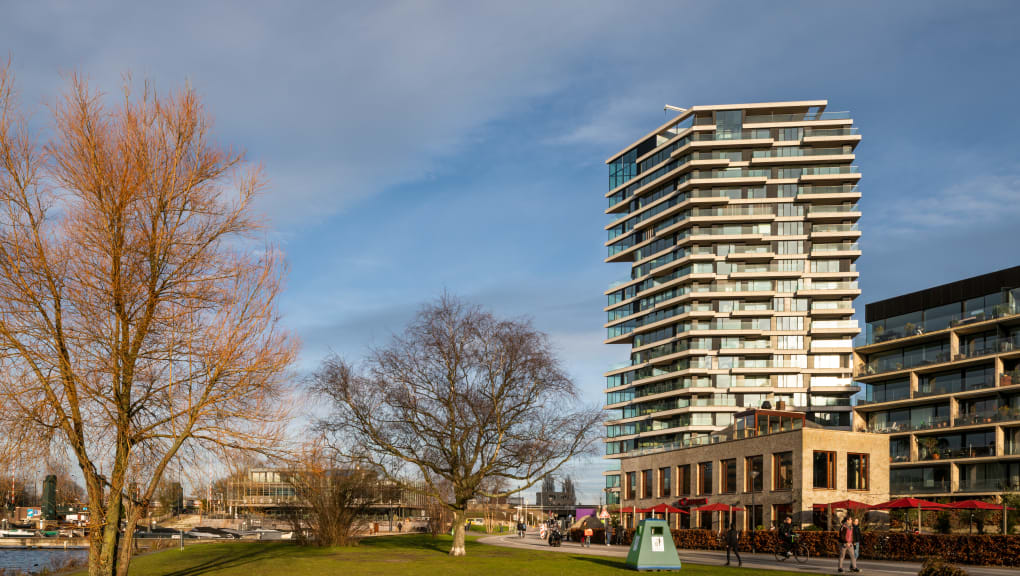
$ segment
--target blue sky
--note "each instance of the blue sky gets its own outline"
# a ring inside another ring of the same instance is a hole
[[[71,72],[81,72],[106,91],[116,93],[126,71],[166,89],[189,81],[203,96],[223,142],[245,147],[251,160],[264,164],[272,186],[260,203],[289,259],[290,273],[282,312],[304,343],[300,368],[313,367],[330,349],[355,360],[369,344],[381,344],[410,318],[419,304],[446,289],[505,315],[526,315],[551,334],[565,363],[591,402],[601,401],[602,371],[628,356],[625,346],[603,346],[603,289],[628,273],[626,265],[604,265],[606,157],[664,121],[662,106],[828,98],[830,110],[851,110],[864,138],[858,150],[863,200],[860,311],[865,302],[1016,264],[1020,209],[1020,74],[1020,2],[514,2],[165,2],[10,2],[0,20],[0,51],[10,53],[23,101],[44,111]],[[603,463],[598,459],[573,466],[585,500],[597,499]]]

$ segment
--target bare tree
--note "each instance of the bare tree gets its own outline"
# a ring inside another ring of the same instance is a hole
[[[82,472],[90,510],[89,575],[126,575],[130,558],[132,533],[169,466],[219,450],[272,450],[284,425],[280,396],[286,392],[283,376],[295,355],[295,343],[278,325],[277,302],[283,275],[281,257],[272,247],[254,243],[259,224],[251,218],[251,203],[262,183],[257,171],[243,170],[243,157],[211,142],[210,123],[195,93],[188,89],[160,98],[147,86],[139,95],[127,89],[117,106],[104,108],[103,97],[76,75],[54,109],[54,124],[40,143],[16,107],[9,71],[0,69],[0,406],[0,427],[14,438],[37,438],[48,449],[66,451]]]
[[[466,507],[474,496],[504,496],[519,491],[510,487],[488,492],[487,487],[499,487],[498,479],[526,488],[579,453],[588,451],[599,437],[595,429],[603,418],[600,410],[579,406],[576,388],[560,366],[547,337],[525,321],[500,320],[481,309],[445,295],[437,301],[423,307],[401,335],[395,335],[389,345],[371,352],[362,372],[335,356],[327,359],[315,377],[315,388],[331,400],[334,412],[320,424],[328,433],[355,439],[366,451],[365,460],[397,481],[409,471],[423,479],[430,494],[454,512],[455,534],[450,555],[464,556]],[[449,483],[453,498],[446,499],[439,488],[444,480]]]
[[[297,460],[295,469],[287,473],[288,481],[294,489],[296,498],[302,506],[293,513],[291,519],[295,533],[302,542],[315,544],[319,546],[348,546],[356,544],[360,536],[366,529],[365,518],[370,513],[372,506],[386,496],[385,486],[374,471],[363,469],[353,463],[342,459],[339,454],[320,443],[315,443],[305,448]]]

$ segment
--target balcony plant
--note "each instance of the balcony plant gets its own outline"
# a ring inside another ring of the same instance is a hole
[[[938,441],[933,437],[929,437],[924,439],[920,442],[926,453],[925,459],[932,459],[936,460],[940,459],[940,455],[938,451]]]

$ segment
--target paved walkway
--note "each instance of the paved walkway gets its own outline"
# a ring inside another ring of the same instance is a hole
[[[627,547],[618,545],[608,546],[593,543],[590,548],[586,548],[577,543],[563,542],[562,547],[551,547],[535,533],[528,533],[525,539],[521,539],[514,535],[498,535],[481,538],[480,542],[491,545],[563,553],[579,554],[609,557],[626,557]],[[758,554],[742,553],[743,565],[745,569],[762,570],[781,570],[810,573],[836,573],[838,559],[826,558],[813,558],[803,564],[798,564],[792,560],[778,562],[773,554]],[[861,560],[858,565],[863,574],[872,574],[884,576],[915,576],[920,569],[921,563],[868,560]],[[725,552],[704,550],[678,550],[682,562],[707,565],[721,565],[725,563]],[[964,566],[971,576],[1017,576],[1018,570],[1014,568],[997,568],[970,566]]]

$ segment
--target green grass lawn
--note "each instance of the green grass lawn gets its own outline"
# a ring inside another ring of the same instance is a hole
[[[467,558],[451,558],[446,555],[452,541],[450,536],[404,535],[400,536],[365,538],[358,547],[342,548],[301,547],[291,543],[254,543],[242,542],[194,544],[183,552],[173,549],[138,557],[132,561],[130,576],[316,576],[320,575],[367,576],[380,575],[439,576],[532,575],[536,576],[634,574],[625,568],[623,559],[505,548],[480,544],[474,535],[469,536]],[[685,576],[721,575],[749,575],[754,571],[685,563],[681,573]],[[805,573],[769,571],[768,575],[779,576]]]

